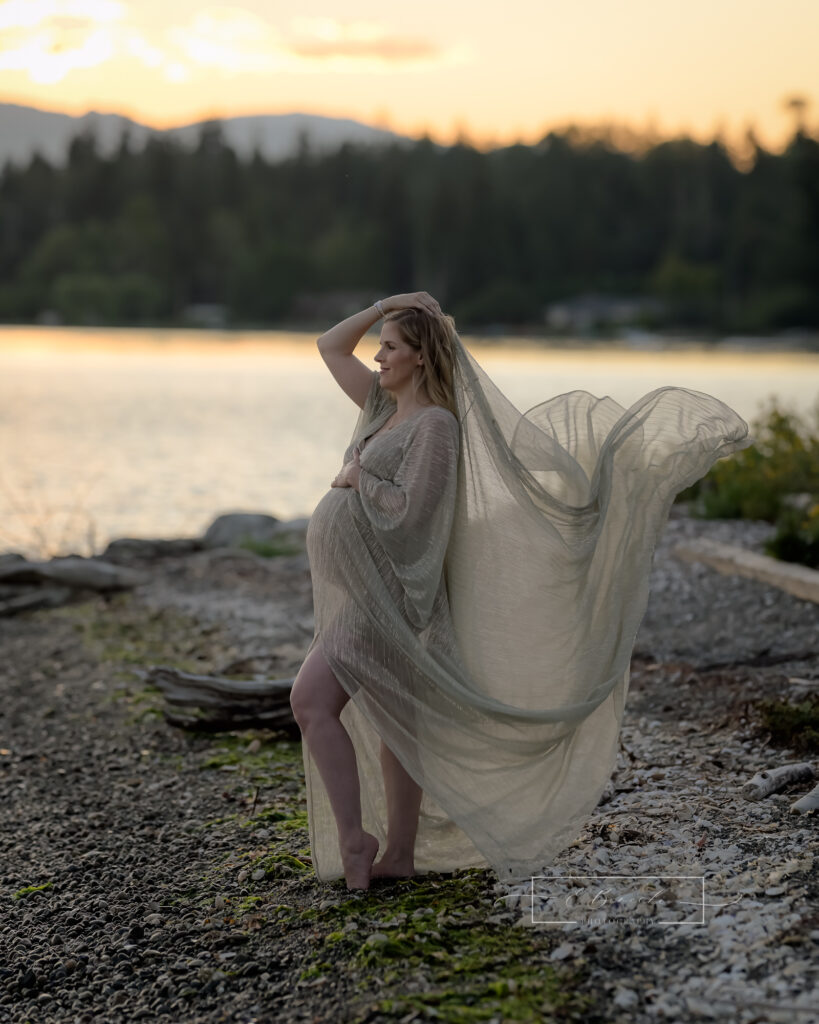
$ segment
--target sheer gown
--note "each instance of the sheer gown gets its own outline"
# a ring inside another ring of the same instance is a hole
[[[361,448],[360,488],[331,488],[309,520],[307,546],[313,583],[316,643],[350,699],[340,715],[356,750],[361,790],[363,827],[386,845],[386,802],[379,756],[382,737],[423,791],[415,853],[416,872],[451,871],[461,867],[490,866],[504,882],[543,873],[558,852],[570,843],[596,805],[614,767],[633,644],[648,599],[648,579],[654,547],[676,493],[704,474],[716,459],[750,443],[745,422],[719,400],[684,388],[660,388],[625,410],[612,400],[578,391],[556,397],[522,415],[501,393],[458,340],[456,366],[457,417],[443,407],[426,408],[374,438],[396,407],[376,372],[343,461],[350,461],[355,444]],[[311,849],[316,875],[323,882],[343,876],[335,821],[321,777],[305,742],[303,746]]]

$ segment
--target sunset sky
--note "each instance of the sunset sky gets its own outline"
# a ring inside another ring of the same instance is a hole
[[[814,0],[588,0],[574,3],[528,0],[478,4],[459,0],[420,0],[400,4],[371,0],[253,0],[222,6],[187,0],[0,0],[0,100],[79,114],[91,109],[123,113],[160,128],[210,117],[295,111],[353,118],[410,134],[428,133],[444,143],[463,133],[478,145],[537,140],[551,128],[608,121],[664,136],[684,132],[704,141],[720,131],[727,140],[739,140],[752,123],[761,142],[777,150],[792,132],[795,117],[784,105],[795,94],[808,100],[807,121],[812,131],[819,122],[819,3]]]

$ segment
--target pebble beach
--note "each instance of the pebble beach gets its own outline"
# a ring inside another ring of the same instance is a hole
[[[265,731],[192,733],[165,721],[161,694],[144,683],[149,666],[163,663],[202,673],[263,673],[272,678],[294,676],[313,633],[309,569],[304,553],[268,558],[230,547],[151,559],[148,581],[128,590],[0,619],[0,1022],[221,1022],[536,1021],[558,1006],[561,1019],[608,1022],[691,1021],[815,1021],[819,919],[816,814],[796,815],[789,808],[816,780],[751,803],[740,790],[757,771],[813,758],[768,742],[755,709],[759,699],[803,699],[819,686],[819,608],[770,586],[678,560],[673,547],[698,536],[759,551],[772,528],[766,523],[700,521],[675,508],[655,555],[648,610],[637,638],[617,768],[592,818],[554,865],[555,874],[598,877],[695,876],[703,880],[703,902],[698,920],[664,927],[649,915],[596,914],[592,922],[548,924],[542,888],[501,885],[488,870],[377,884],[367,893],[349,893],[342,882],[318,883],[310,865],[299,736]]]

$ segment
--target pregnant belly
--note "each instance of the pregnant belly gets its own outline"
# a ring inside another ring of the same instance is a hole
[[[312,567],[317,567],[333,559],[333,552],[338,531],[344,529],[344,523],[350,524],[349,505],[350,495],[355,492],[350,488],[331,488],[318,503],[310,518],[306,535],[306,543],[308,558]]]

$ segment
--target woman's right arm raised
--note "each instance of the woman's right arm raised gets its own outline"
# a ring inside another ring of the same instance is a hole
[[[353,354],[354,349],[367,330],[382,317],[374,305],[342,321],[323,334],[317,342],[320,353],[326,365],[341,388],[359,407],[363,408],[373,379],[373,370],[368,369],[363,362]]]
[[[356,346],[368,329],[381,318],[375,306],[370,307],[340,322],[319,337],[317,344],[322,358],[342,390],[360,407],[364,407],[371,385],[374,371],[366,367],[353,353]],[[381,305],[385,313],[415,307],[440,315],[441,309],[437,302],[429,293],[422,291],[391,296],[382,300]]]

